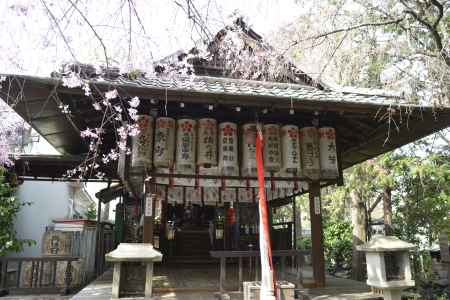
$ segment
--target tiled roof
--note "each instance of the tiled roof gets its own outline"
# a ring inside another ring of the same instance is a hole
[[[156,90],[163,90],[172,91],[180,93],[196,93],[216,95],[266,97],[271,97],[281,99],[288,99],[306,101],[320,101],[334,103],[342,103],[370,105],[405,105],[416,106],[398,95],[388,94],[382,94],[378,91],[373,94],[366,90],[360,92],[356,89],[349,91],[341,91],[330,89],[326,90],[322,90],[306,85],[250,80],[233,79],[229,78],[201,76],[154,77],[140,77],[136,79],[130,79],[124,76],[120,76],[113,79],[108,79],[100,77],[88,79],[90,82],[99,86],[106,86],[122,88],[138,88]],[[3,75],[9,77],[13,77],[27,81],[38,81],[52,85],[62,85],[61,77],[40,77],[21,75]]]
[[[399,96],[361,93],[332,90],[321,90],[305,85],[280,83],[213,77],[200,76],[182,77],[171,78],[167,77],[150,77],[135,79],[130,79],[121,76],[116,79],[93,79],[91,83],[111,85],[121,87],[132,87],[154,89],[161,89],[171,91],[197,93],[208,93],[218,95],[259,96],[265,97],[286,98],[297,100],[304,100],[334,102],[346,102],[364,104],[389,105],[407,104],[405,100]]]

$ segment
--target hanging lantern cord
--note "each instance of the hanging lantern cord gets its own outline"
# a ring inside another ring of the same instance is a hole
[[[164,104],[165,112],[165,113],[166,118],[168,114],[167,112],[168,96],[168,91],[166,87],[165,92],[165,106]]]

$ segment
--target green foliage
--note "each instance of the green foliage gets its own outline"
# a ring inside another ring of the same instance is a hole
[[[86,213],[85,212],[85,217],[89,220],[96,220],[97,214],[96,204],[95,203],[91,203],[88,207]]]
[[[310,237],[301,237],[297,239],[296,243],[297,249],[307,250],[312,248],[312,242]]]
[[[423,246],[429,245],[436,240],[441,232],[450,232],[450,226],[449,214],[450,208],[450,159],[448,156],[432,155],[425,159],[418,157],[396,157],[393,164],[393,170],[395,174],[395,193],[393,193],[394,219],[394,227],[397,233],[401,238],[419,243]]]
[[[21,240],[16,237],[16,233],[14,230],[14,220],[21,207],[25,205],[29,205],[32,203],[20,203],[14,196],[15,189],[10,183],[5,180],[5,175],[9,175],[4,168],[0,166],[0,257],[12,252],[17,252],[22,250],[24,245],[28,245],[30,246],[35,244],[35,242],[31,240]]]
[[[325,257],[328,268],[335,269],[348,269],[351,264],[352,252],[352,228],[351,223],[347,221],[342,219],[325,219],[324,226],[324,243]]]

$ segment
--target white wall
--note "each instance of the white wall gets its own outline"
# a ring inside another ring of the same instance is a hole
[[[36,241],[36,245],[31,247],[25,246],[24,250],[20,253],[14,253],[9,256],[39,256],[41,253],[41,244],[42,236],[45,231],[46,226],[50,225],[53,219],[68,217],[70,212],[70,192],[68,184],[63,182],[26,181],[18,187],[17,194],[17,199],[23,202],[32,202],[31,205],[23,206],[19,212],[15,221],[15,229],[17,233],[17,237],[21,239],[31,239]]]

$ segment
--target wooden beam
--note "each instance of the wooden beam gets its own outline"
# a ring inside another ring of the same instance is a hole
[[[322,215],[321,212],[320,187],[320,182],[313,182],[309,184],[310,215],[311,225],[312,253],[313,276],[316,287],[320,288],[325,286],[325,265],[323,243]]]

